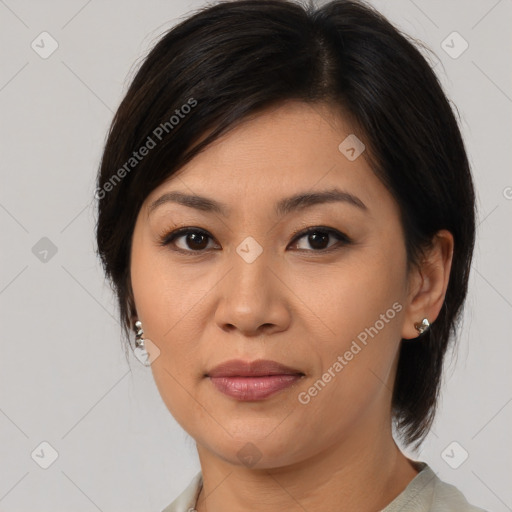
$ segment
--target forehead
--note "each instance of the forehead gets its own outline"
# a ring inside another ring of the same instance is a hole
[[[300,192],[338,189],[358,197],[365,205],[380,194],[385,194],[386,190],[375,175],[364,157],[364,151],[356,158],[351,158],[354,152],[346,152],[347,146],[354,146],[354,151],[361,152],[361,147],[353,144],[360,140],[353,132],[349,122],[338,113],[334,114],[332,106],[321,104],[308,104],[301,102],[288,102],[250,117],[211,144],[150,194],[146,201],[147,209],[164,193],[174,189],[187,194],[216,198],[217,202],[238,207],[241,203],[255,207],[265,201],[277,204],[278,200]]]

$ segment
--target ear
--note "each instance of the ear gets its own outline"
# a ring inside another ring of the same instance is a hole
[[[432,247],[426,250],[422,261],[412,268],[409,275],[409,287],[408,302],[405,313],[402,334],[403,339],[412,339],[418,337],[419,333],[414,326],[425,318],[431,323],[435,321],[443,305],[449,280],[453,256],[454,241],[451,232],[444,230],[440,230],[433,236]]]

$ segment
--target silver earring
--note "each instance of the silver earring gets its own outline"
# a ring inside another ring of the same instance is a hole
[[[419,323],[415,323],[414,327],[418,332],[420,335],[427,331],[429,329],[430,325],[430,323],[427,318],[425,318]]]
[[[135,343],[134,354],[141,363],[145,366],[150,366],[149,355],[146,349],[145,345],[145,341],[143,337],[144,332],[143,331],[142,324],[140,320],[135,322],[135,328],[134,328],[136,335],[135,339]]]

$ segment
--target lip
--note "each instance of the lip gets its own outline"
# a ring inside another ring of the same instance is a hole
[[[276,375],[284,375],[303,374],[300,370],[286,366],[275,361],[262,359],[253,361],[246,361],[238,359],[234,359],[222,363],[216,366],[205,374],[210,377],[252,377]]]
[[[264,399],[291,386],[303,377],[304,373],[297,369],[289,367],[275,361],[269,360],[246,361],[240,360],[229,360],[216,366],[205,375],[220,392],[241,401],[254,401]]]

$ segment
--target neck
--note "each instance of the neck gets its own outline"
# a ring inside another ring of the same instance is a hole
[[[198,450],[203,476],[203,487],[196,506],[197,512],[218,512],[228,510],[259,512],[270,512],[284,510],[301,512],[308,511],[336,512],[353,510],[373,512],[382,509],[401,493],[418,472],[398,448],[392,437],[391,429],[375,424],[372,432],[362,428],[347,440],[335,441],[323,451],[297,463],[281,467],[273,467],[265,469],[251,469],[230,463],[198,444]]]

